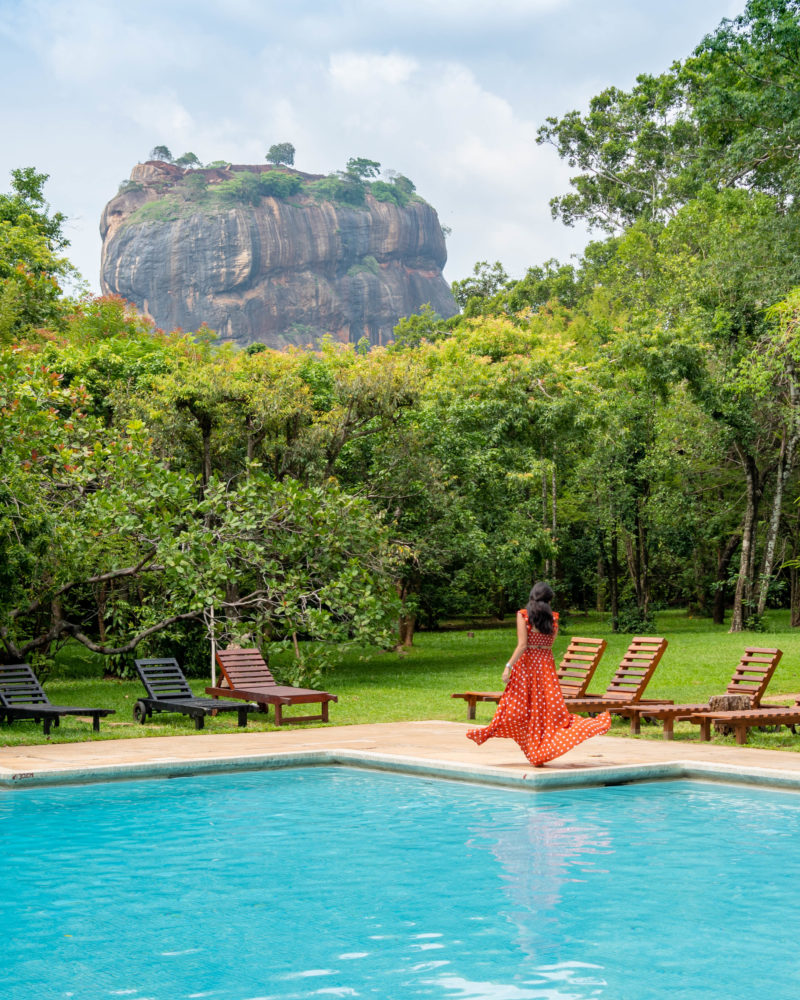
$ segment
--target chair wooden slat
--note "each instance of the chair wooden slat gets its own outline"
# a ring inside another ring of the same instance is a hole
[[[277,684],[260,651],[256,648],[243,649],[238,647],[234,649],[217,649],[216,660],[222,674],[222,682],[215,687],[206,688],[206,693],[216,697],[240,698],[255,702],[265,712],[270,704],[274,708],[276,724],[312,721],[329,721],[329,703],[338,701],[338,697],[328,692]],[[314,703],[321,705],[319,715],[283,717],[283,708],[287,706]]]

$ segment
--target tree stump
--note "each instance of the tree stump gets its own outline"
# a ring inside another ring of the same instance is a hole
[[[746,710],[752,708],[752,703],[750,697],[746,695],[727,695],[712,696],[709,700],[709,707],[711,711],[723,711]],[[721,721],[714,721],[714,728],[716,733],[722,735],[731,735],[734,731],[733,727]]]

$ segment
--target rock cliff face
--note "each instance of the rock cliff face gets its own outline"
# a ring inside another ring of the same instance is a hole
[[[447,255],[437,213],[424,201],[412,199],[403,207],[367,196],[363,206],[353,207],[312,197],[305,188],[288,198],[263,197],[258,205],[214,203],[197,206],[172,194],[184,175],[179,167],[151,161],[133,168],[130,189],[110,200],[101,218],[103,292],[123,295],[164,329],[196,330],[204,323],[225,340],[244,346],[258,342],[274,347],[311,344],[327,333],[344,342],[367,337],[372,345],[387,343],[398,320],[428,304],[441,316],[452,316],[458,310],[441,272]],[[202,171],[209,189],[240,171],[260,172],[259,166]]]

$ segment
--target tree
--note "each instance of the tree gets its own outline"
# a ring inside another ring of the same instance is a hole
[[[33,167],[12,170],[12,188],[8,194],[0,194],[0,342],[11,340],[27,329],[48,324],[57,327],[63,322],[60,281],[66,275],[75,273],[68,260],[59,253],[69,244],[63,233],[64,215],[58,212],[51,214],[42,190],[49,175],[37,173]]]
[[[361,180],[378,176],[381,165],[379,162],[365,158],[360,157],[348,159],[346,167],[346,173]]]
[[[172,447],[170,465],[159,457],[153,436],[143,422],[118,411],[104,412],[99,397],[116,371],[118,399],[138,376],[143,392],[160,378],[158,359],[166,345],[179,357],[193,350],[187,338],[158,343],[148,352],[145,337],[129,325],[128,338],[141,341],[141,351],[125,356],[125,339],[94,325],[92,311],[79,317],[80,339],[65,342],[62,355],[74,365],[67,378],[54,365],[60,350],[51,345],[44,365],[41,351],[24,348],[0,353],[0,447],[5,465],[0,495],[0,654],[15,659],[46,654],[70,638],[97,652],[118,657],[180,623],[203,619],[208,606],[217,607],[219,635],[235,638],[254,632],[274,653],[288,648],[293,632],[306,636],[317,653],[297,666],[308,680],[332,644],[386,642],[397,614],[391,544],[387,528],[367,501],[350,495],[329,479],[312,486],[287,477],[280,482],[243,453],[238,476],[222,479],[211,471],[201,492],[193,472],[180,465],[180,449]],[[201,419],[229,420],[240,412],[242,432],[255,433],[271,418],[267,403],[253,387],[252,368],[264,366],[264,357],[240,355],[225,367],[214,395],[187,386],[182,397]],[[297,378],[281,390],[285,403],[303,395]],[[336,423],[336,450],[358,430]],[[79,380],[79,372],[95,376],[94,394]],[[103,344],[117,348],[113,355],[99,349]],[[108,316],[110,326],[117,324],[113,307]]]
[[[164,145],[157,145],[150,151],[149,158],[152,160],[156,160],[169,163],[173,163],[173,156],[169,148]]]
[[[266,155],[266,161],[275,165],[293,165],[296,151],[294,146],[288,142],[273,144],[269,149]]]
[[[717,30],[706,37],[680,71],[692,115],[698,125],[702,173],[715,183],[727,187],[742,186],[774,195],[783,206],[791,202],[800,190],[800,4],[795,0],[748,0],[742,14],[730,20],[723,20]]]
[[[800,4],[795,0],[749,0],[742,15],[722,21],[716,32],[708,35],[684,64],[677,62],[661,76],[640,75],[630,93],[611,87],[591,99],[587,114],[572,111],[560,119],[551,116],[538,131],[537,142],[553,144],[561,157],[580,172],[570,180],[574,191],[551,200],[552,213],[570,226],[580,219],[608,232],[618,232],[638,220],[666,221],[708,184],[716,188],[745,187],[775,195],[783,205],[790,204],[800,189],[800,68]]]
[[[486,261],[479,261],[474,265],[472,276],[460,281],[454,281],[451,285],[451,291],[457,303],[462,310],[467,307],[471,299],[476,298],[484,300],[490,299],[501,289],[507,285],[509,278],[502,264],[498,261],[491,265]]]
[[[193,171],[183,178],[182,184],[182,188],[186,196],[190,200],[196,200],[201,198],[206,193],[208,186],[208,181],[206,175],[202,172],[195,172]]]
[[[174,161],[176,165],[186,169],[190,169],[200,166],[201,162],[194,152],[186,152],[179,157]]]

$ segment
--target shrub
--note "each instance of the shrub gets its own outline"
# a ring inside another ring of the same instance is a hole
[[[400,206],[404,205],[408,201],[406,196],[404,201],[403,196],[401,192],[391,184],[384,181],[375,181],[370,186],[370,190],[373,197],[380,202],[390,202]]]
[[[298,192],[303,184],[299,176],[275,170],[260,175],[259,181],[261,193],[266,196],[281,198],[286,198]]]
[[[644,616],[638,606],[633,603],[620,605],[616,621],[611,623],[613,629],[616,623],[615,631],[622,633],[637,634],[648,634],[655,626],[654,618],[650,614]]]
[[[324,200],[338,201],[347,204],[357,206],[363,205],[365,198],[366,187],[358,178],[340,174],[332,174],[327,177],[310,185],[311,191],[318,197]]]

